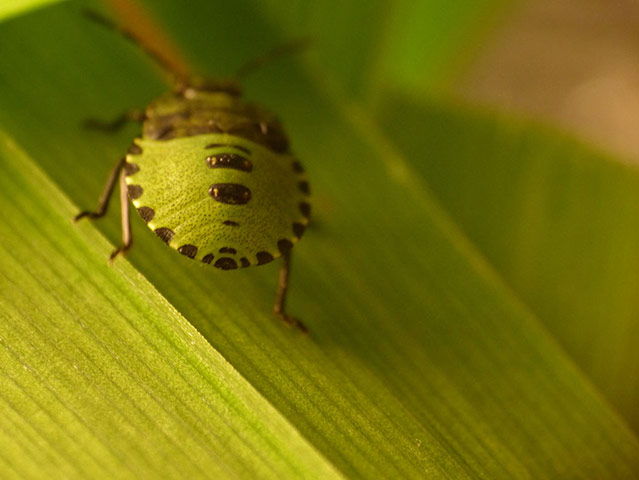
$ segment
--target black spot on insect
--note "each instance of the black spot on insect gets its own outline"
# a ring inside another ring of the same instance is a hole
[[[249,260],[245,257],[242,257],[240,260],[242,268],[245,268],[250,266],[251,265]]]
[[[219,253],[224,253],[235,254],[237,253],[236,249],[229,247],[223,247],[219,249]]]
[[[139,166],[135,163],[126,162],[124,166],[124,171],[126,176],[130,176],[138,172],[139,170]]]
[[[141,196],[143,192],[143,188],[139,185],[129,185],[127,186],[128,196],[132,199],[136,199],[140,197]]]
[[[214,266],[223,270],[237,269],[237,264],[235,260],[231,258],[225,257],[221,257],[223,258],[219,258],[215,263]]]
[[[306,228],[306,226],[300,223],[296,222],[292,224],[293,231],[296,237],[301,238]]]
[[[175,233],[170,229],[165,227],[161,227],[154,230],[154,231],[159,238],[163,241],[168,244],[172,239]]]
[[[238,170],[246,172],[251,172],[253,167],[252,163],[246,158],[236,154],[228,153],[222,153],[220,154],[212,155],[206,158],[206,162],[209,168],[226,168]]]
[[[269,253],[265,251],[262,251],[257,253],[257,255],[258,265],[262,265],[270,262],[274,260],[274,257]]]
[[[190,244],[186,244],[184,245],[183,245],[178,248],[178,252],[190,258],[194,258],[196,256],[198,249],[199,248],[195,246]]]
[[[280,239],[278,242],[278,248],[281,254],[284,255],[288,253],[291,249],[293,247],[293,243],[290,240],[286,239]]]
[[[227,204],[238,205],[246,204],[251,198],[251,191],[243,185],[231,183],[221,183],[217,184],[210,185],[208,192],[216,201]]]
[[[137,155],[141,154],[143,150],[142,149],[138,144],[134,143],[128,148],[127,153],[133,155]]]
[[[304,217],[309,218],[310,216],[311,208],[309,203],[307,202],[301,202],[300,201],[299,206],[300,211]]]
[[[228,220],[226,220],[222,222],[224,226],[225,225],[228,226],[232,226],[236,227],[240,224],[234,221]]]
[[[146,223],[150,222],[153,218],[155,214],[155,213],[153,209],[147,206],[144,206],[137,209],[138,212],[142,218]]]
[[[250,150],[240,145],[224,144],[214,143],[216,144],[210,144],[205,147],[205,149],[217,148],[220,147],[231,147],[239,150],[245,152],[245,153],[250,155],[251,154]]]
[[[304,171],[304,169],[300,162],[296,160],[296,161],[293,162],[292,165],[293,170],[297,173],[303,173]]]
[[[211,263],[214,258],[214,255],[212,254],[207,254],[202,258],[202,262],[209,264]]]
[[[298,187],[300,191],[306,195],[309,195],[310,193],[310,189],[309,185],[307,181],[301,181],[298,183]]]

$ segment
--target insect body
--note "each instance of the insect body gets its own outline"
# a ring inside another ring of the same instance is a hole
[[[161,97],[147,109],[142,138],[134,142],[126,158],[125,171],[128,194],[141,216],[160,238],[184,255],[222,269],[229,269],[264,264],[288,252],[299,239],[307,224],[309,215],[308,186],[299,163],[288,151],[288,142],[277,120],[260,108],[241,102],[237,96],[228,92],[197,90],[190,87],[187,91]]]
[[[265,264],[282,255],[283,262],[274,310],[283,320],[305,331],[303,324],[285,313],[284,308],[290,264],[290,250],[303,234],[310,218],[309,187],[303,169],[297,159],[290,153],[288,140],[278,120],[261,106],[242,101],[237,83],[232,81],[207,81],[197,78],[177,80],[173,91],[155,100],[143,114],[136,113],[127,117],[143,121],[142,135],[133,142],[125,158],[119,162],[109,178],[97,212],[81,212],[75,219],[85,217],[96,218],[105,214],[109,199],[119,175],[122,201],[123,244],[113,252],[112,257],[129,249],[132,243],[128,209],[129,198],[143,219],[159,238],[183,255],[200,262],[225,270]],[[105,18],[97,17],[100,22],[112,26]],[[117,121],[107,127],[119,126],[124,121]]]

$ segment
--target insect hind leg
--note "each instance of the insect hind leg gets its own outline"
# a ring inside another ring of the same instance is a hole
[[[126,159],[122,158],[111,171],[108,177],[103,191],[100,197],[98,207],[96,211],[82,211],[74,217],[74,223],[85,217],[91,219],[103,217],[106,213],[115,187],[116,182],[119,177],[120,189],[120,195],[122,219],[122,244],[110,254],[110,262],[119,254],[123,254],[132,246],[132,235],[130,221],[128,192],[125,177],[124,167]]]
[[[309,333],[307,327],[298,319],[286,313],[285,308],[286,297],[289,281],[291,256],[290,251],[282,255],[283,262],[278,279],[278,284],[275,301],[273,309],[274,314],[278,317],[288,326],[297,328],[301,333],[305,334]]]
[[[74,223],[85,217],[91,219],[102,218],[107,212],[110,200],[117,180],[123,169],[126,160],[123,156],[118,162],[111,171],[99,200],[98,207],[95,211],[82,211],[74,217]]]
[[[124,255],[132,246],[133,241],[130,218],[129,202],[127,186],[125,179],[127,173],[123,171],[120,174],[120,192],[121,210],[122,232],[122,244],[117,247],[111,254],[109,260],[112,261],[120,254]]]

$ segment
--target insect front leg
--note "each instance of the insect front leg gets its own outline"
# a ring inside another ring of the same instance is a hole
[[[82,218],[87,217],[91,219],[100,218],[106,214],[111,196],[118,178],[121,173],[125,163],[125,158],[121,158],[111,171],[99,200],[97,211],[82,211],[74,217],[74,221],[78,221]]]
[[[130,249],[133,241],[130,219],[129,201],[127,185],[125,179],[126,175],[123,170],[120,174],[120,191],[121,211],[122,233],[122,244],[111,253],[109,261],[113,261],[118,254],[123,254]]]
[[[276,316],[277,316],[289,326],[295,327],[305,334],[308,333],[307,327],[298,319],[289,315],[285,311],[286,295],[288,290],[290,271],[291,255],[290,251],[282,255],[283,263],[279,273],[278,283],[275,301],[273,309]]]
[[[104,131],[109,133],[117,131],[130,122],[135,122],[139,123],[144,121],[145,117],[144,111],[137,109],[132,109],[124,113],[110,121],[101,120],[99,119],[87,119],[84,123],[85,128]]]

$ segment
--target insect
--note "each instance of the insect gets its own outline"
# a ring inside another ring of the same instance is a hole
[[[304,169],[290,151],[288,138],[276,117],[261,106],[241,100],[240,75],[291,49],[291,45],[280,47],[245,65],[230,79],[213,80],[177,74],[163,58],[149,49],[131,32],[94,12],[86,12],[91,19],[122,34],[143,49],[174,78],[173,89],[155,100],[143,111],[130,111],[112,122],[89,121],[90,127],[113,131],[129,121],[142,122],[142,135],[134,140],[127,153],[110,172],[96,211],[81,211],[74,220],[85,218],[95,219],[105,215],[116,184],[120,186],[122,229],[122,243],[111,254],[111,260],[130,249],[133,241],[129,213],[129,200],[152,231],[164,242],[186,257],[222,270],[226,270],[266,264],[281,256],[282,262],[273,311],[285,323],[306,333],[306,328],[302,322],[286,313],[285,304],[289,280],[292,247],[300,240],[310,220],[309,186]]]

